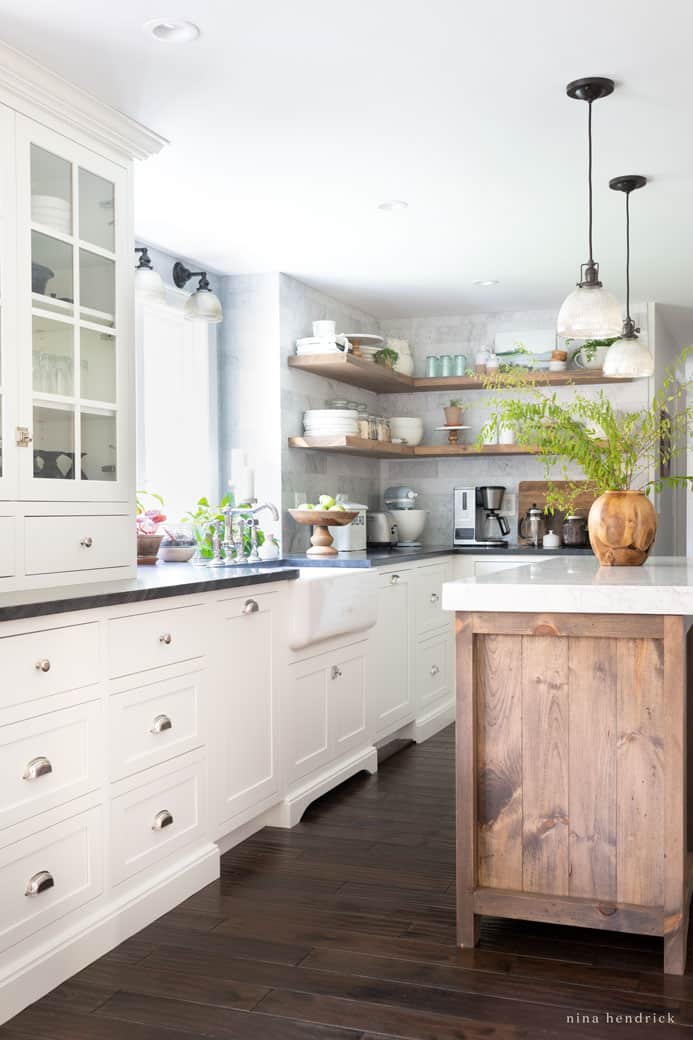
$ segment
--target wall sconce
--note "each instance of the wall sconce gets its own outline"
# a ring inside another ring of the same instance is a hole
[[[206,272],[192,272],[178,260],[174,265],[172,273],[174,283],[179,289],[183,289],[189,280],[194,277],[199,277],[200,281],[196,290],[187,299],[184,310],[184,317],[191,320],[198,319],[204,320],[211,324],[219,324],[223,319],[223,309],[220,301],[210,287]]]
[[[135,253],[139,255],[139,261],[135,269],[135,290],[138,297],[153,302],[164,303],[166,298],[165,286],[161,277],[154,269],[146,247],[135,247]]]

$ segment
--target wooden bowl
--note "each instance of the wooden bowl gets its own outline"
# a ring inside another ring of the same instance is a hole
[[[297,523],[313,526],[313,533],[311,537],[311,547],[307,551],[308,556],[335,556],[339,553],[333,546],[333,537],[327,527],[332,526],[345,526],[351,523],[358,515],[358,511],[302,510],[289,510],[290,514]]]

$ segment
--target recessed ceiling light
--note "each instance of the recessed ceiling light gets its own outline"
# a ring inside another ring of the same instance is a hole
[[[155,19],[145,23],[143,29],[161,42],[179,44],[191,42],[199,37],[200,33],[199,27],[190,21],[175,19]]]
[[[403,200],[394,199],[382,202],[378,206],[379,210],[388,212],[407,209],[409,204]]]
[[[495,279],[482,279],[478,280],[474,280],[471,284],[475,286],[490,287],[499,284],[499,281]]]

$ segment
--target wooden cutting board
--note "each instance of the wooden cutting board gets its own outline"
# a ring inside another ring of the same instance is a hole
[[[528,509],[535,504],[540,508],[545,507],[549,484],[545,481],[520,481],[518,488],[518,521],[526,515]],[[568,490],[573,484],[584,485],[584,490],[580,492],[576,501],[575,510],[586,517],[592,504],[597,497],[586,482],[552,481],[553,485],[560,490]],[[550,528],[560,535],[561,526],[565,515],[557,511],[550,517]],[[521,545],[526,540],[519,539]]]

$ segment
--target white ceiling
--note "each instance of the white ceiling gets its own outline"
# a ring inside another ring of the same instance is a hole
[[[693,148],[690,64],[693,12],[691,0],[614,0],[588,5],[561,0],[408,0],[354,0],[337,6],[320,0],[266,1],[190,0],[187,8],[164,0],[0,0],[0,36],[170,139],[172,145],[136,170],[136,227],[138,236],[228,273],[283,270],[383,317],[558,306],[586,257],[585,202],[585,106],[564,96],[566,81],[586,74],[616,78],[616,94],[595,105],[595,250],[606,286],[623,297],[623,197],[607,190],[609,176],[631,172],[646,174],[653,183],[633,197],[633,297],[688,306],[693,282]],[[199,41],[180,47],[159,43],[141,30],[146,19],[187,16],[203,30]],[[406,212],[380,213],[376,204],[392,197],[409,201]],[[470,283],[480,278],[498,278],[499,286],[481,290]]]

